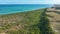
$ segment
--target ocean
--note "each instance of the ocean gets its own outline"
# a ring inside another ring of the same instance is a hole
[[[38,9],[44,8],[48,8],[52,6],[53,5],[43,4],[0,4],[0,15],[8,14],[21,12],[25,12]]]

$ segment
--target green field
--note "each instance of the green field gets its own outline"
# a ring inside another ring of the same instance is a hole
[[[49,21],[47,18],[46,13],[45,15],[46,9],[37,9],[39,10],[34,10],[26,12],[17,13],[5,15],[0,15],[0,33],[9,34],[54,34],[50,26]]]

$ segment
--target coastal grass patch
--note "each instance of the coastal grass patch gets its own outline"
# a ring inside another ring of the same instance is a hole
[[[2,20],[3,22],[1,22],[2,24],[0,28],[0,31],[4,32],[4,31],[8,33],[9,31],[8,32],[5,30],[9,29],[8,30],[13,26],[13,27],[16,26],[18,27],[18,25],[21,25],[22,29],[19,30],[24,31],[23,30],[24,28],[25,32],[27,28],[31,28],[29,27],[36,24],[38,24],[38,23],[40,19],[39,18],[41,17],[39,17],[43,10],[44,9],[39,9],[41,10],[35,10],[27,12],[18,13],[14,14],[16,13],[7,15],[1,15],[0,18],[4,19]],[[23,17],[24,18],[20,21],[16,20],[16,22],[14,24],[13,22],[9,23],[8,22],[2,23],[5,22],[3,20],[6,19],[8,21],[7,19],[11,19],[12,21],[13,18],[16,19],[16,17],[21,17],[19,18]],[[38,30],[38,28],[35,29]],[[22,26],[21,24],[22,22]],[[18,30],[20,29],[18,29],[16,29]],[[14,27],[14,29],[15,29],[15,28]],[[13,32],[11,34],[14,32],[10,31]]]

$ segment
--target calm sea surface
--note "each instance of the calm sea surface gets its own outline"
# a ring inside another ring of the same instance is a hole
[[[51,5],[45,4],[3,4],[5,5],[0,5],[0,15],[9,14],[13,13],[24,12],[34,10],[38,9],[43,8],[51,7]]]

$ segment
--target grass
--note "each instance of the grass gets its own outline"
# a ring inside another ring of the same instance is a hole
[[[1,33],[12,34],[52,34],[53,32],[50,27],[49,24],[49,22],[45,15],[47,15],[45,13],[46,9],[38,9],[40,10],[35,10],[27,12],[18,13],[6,15],[1,15],[0,18],[0,23],[3,25],[0,25],[0,31]],[[50,31],[52,32],[49,32]]]

